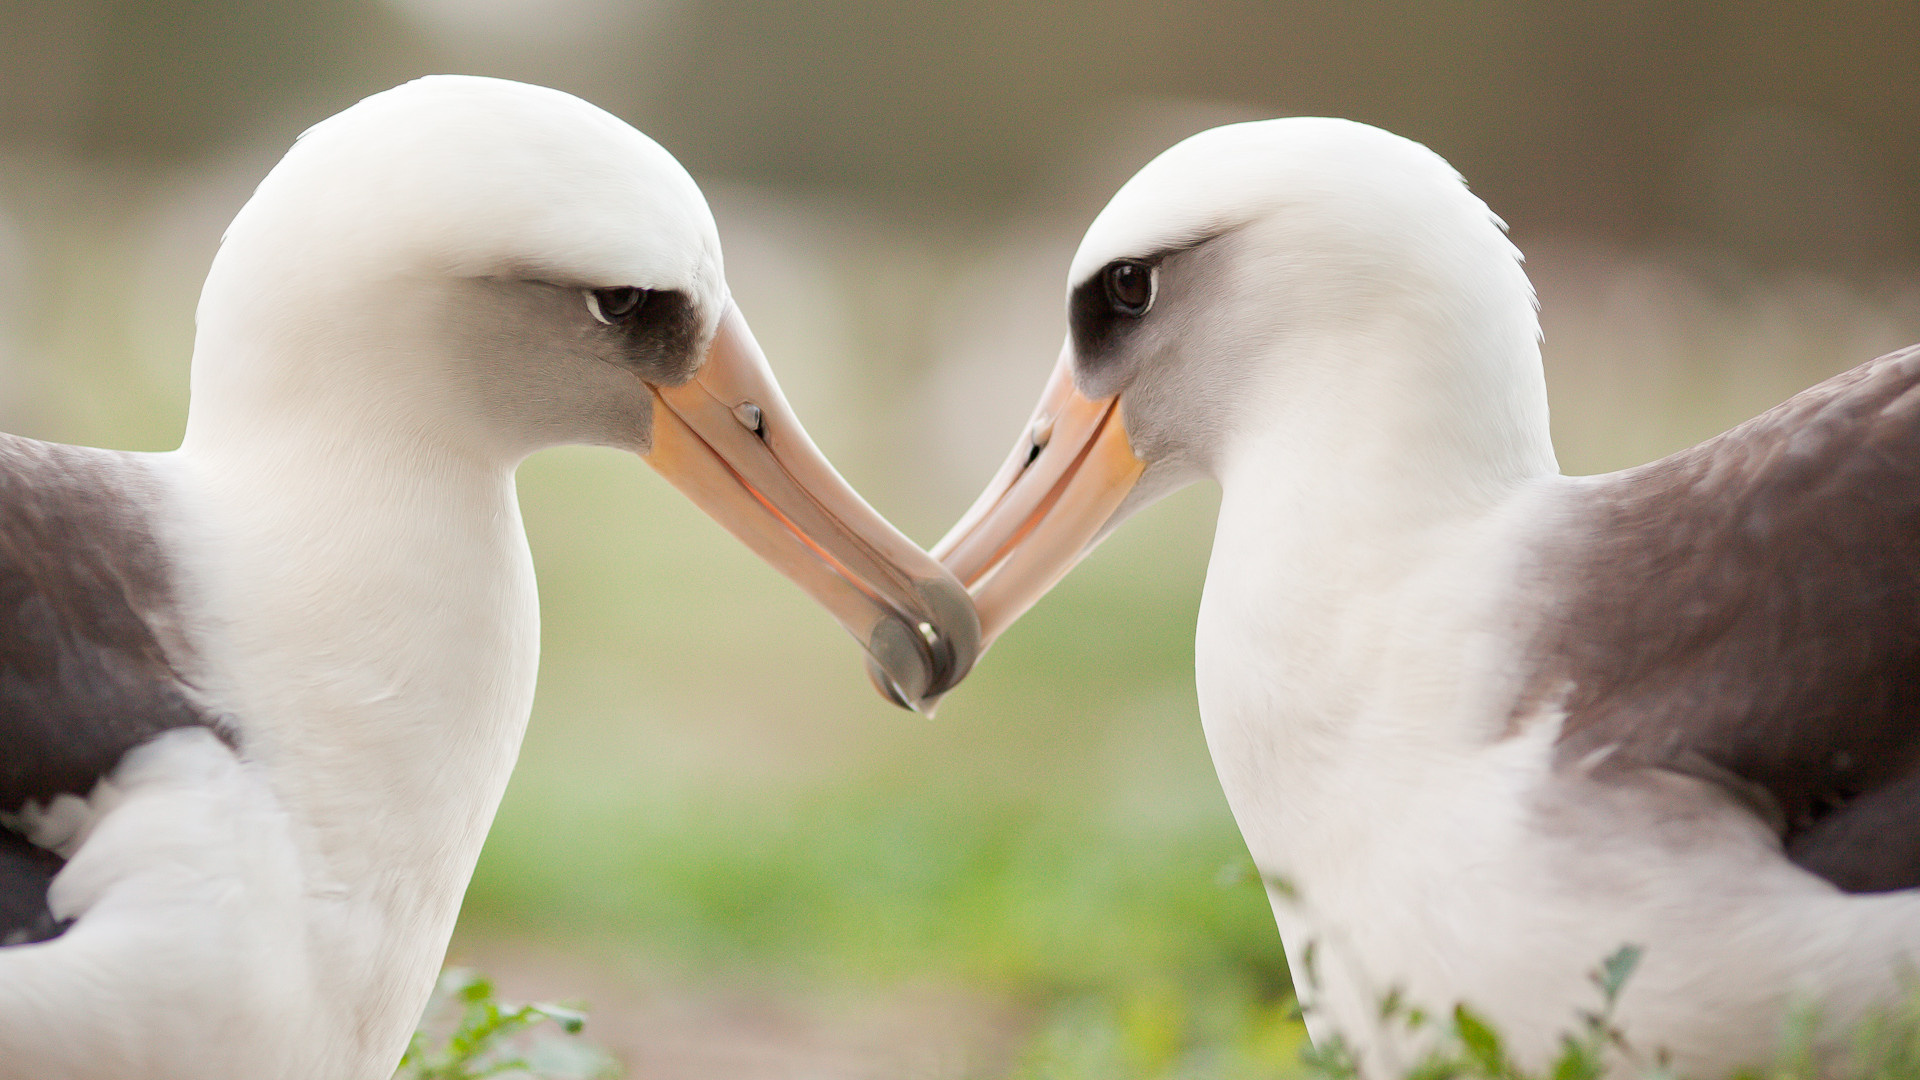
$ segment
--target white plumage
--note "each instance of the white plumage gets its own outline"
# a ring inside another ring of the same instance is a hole
[[[1214,129],[1168,150],[1123,187],[1089,229],[1068,277],[1070,336],[1028,434],[970,513],[935,550],[974,592],[990,640],[1126,514],[1192,479],[1217,479],[1223,495],[1195,645],[1201,718],[1224,790],[1270,894],[1315,1039],[1346,1038],[1374,1077],[1414,1064],[1427,1037],[1380,1013],[1390,996],[1442,1016],[1463,1000],[1494,1021],[1524,1064],[1539,1067],[1601,998],[1586,974],[1622,944],[1645,949],[1619,1013],[1636,1053],[1702,1077],[1765,1061],[1793,1003],[1814,1002],[1838,1028],[1896,996],[1920,949],[1920,812],[1913,761],[1920,746],[1920,636],[1920,349],[1877,360],[1705,445],[1639,470],[1590,479],[1560,476],[1552,448],[1533,294],[1499,222],[1438,156],[1412,142],[1347,121],[1293,118]]]
[[[390,1074],[430,991],[471,872],[518,751],[534,691],[540,634],[534,572],[515,497],[513,470],[533,450],[566,442],[615,446],[639,453],[824,603],[867,644],[904,699],[917,700],[963,675],[977,631],[958,585],[847,490],[795,422],[727,292],[714,222],[694,182],[663,149],[612,116],[560,92],[487,79],[433,77],[373,97],[308,131],[231,224],[200,302],[187,431],[179,451],[142,456],[7,440],[0,448],[0,571],[11,599],[0,615],[10,667],[0,794],[17,835],[0,849],[0,898],[50,909],[15,935],[50,939],[0,948],[0,1075],[47,1080],[382,1078]],[[70,858],[48,889],[36,884],[44,848]]]

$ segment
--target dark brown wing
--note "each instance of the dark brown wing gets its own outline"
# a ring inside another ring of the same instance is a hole
[[[1540,564],[1542,588],[1557,596],[1522,710],[1550,700],[1565,702],[1560,762],[1604,760],[1603,770],[1664,767],[1715,780],[1773,821],[1794,861],[1850,892],[1920,887],[1920,345],[1849,371],[1712,440],[1647,466],[1595,479],[1589,497]]]
[[[209,723],[170,663],[160,637],[171,634],[173,597],[166,562],[147,525],[140,498],[147,493],[145,472],[127,456],[0,435],[0,812],[10,813],[63,792],[83,795],[133,747],[172,727]],[[54,931],[45,907],[46,886],[60,863],[14,837],[0,838],[0,943]]]
[[[23,837],[0,827],[0,947],[37,942],[58,936],[66,927],[54,917],[48,906],[47,895],[52,880],[63,864],[59,857],[30,843]]]

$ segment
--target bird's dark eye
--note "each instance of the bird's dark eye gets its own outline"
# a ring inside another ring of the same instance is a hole
[[[1107,266],[1103,273],[1104,286],[1109,301],[1115,312],[1132,317],[1142,316],[1150,307],[1155,293],[1154,268],[1149,264],[1133,261],[1117,261]]]
[[[587,305],[592,315],[601,323],[611,325],[627,320],[643,307],[649,295],[649,290],[632,287],[612,287],[589,290],[585,293]]]

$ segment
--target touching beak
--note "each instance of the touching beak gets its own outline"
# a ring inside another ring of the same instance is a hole
[[[1035,603],[1089,551],[1144,470],[1144,463],[1133,453],[1123,421],[1118,395],[1097,400],[1087,398],[1074,387],[1070,347],[1064,349],[1027,429],[1002,468],[964,516],[931,551],[971,592],[981,624],[981,652]]]
[[[697,377],[678,387],[650,386],[656,398],[649,463],[718,522],[817,600],[863,645],[895,703],[918,709],[953,687],[967,673],[980,650],[979,624],[967,594],[953,576],[876,513],[836,472],[799,424],[739,310],[730,303]]]

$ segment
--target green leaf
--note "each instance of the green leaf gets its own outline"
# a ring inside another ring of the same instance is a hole
[[[527,1007],[547,1019],[559,1024],[568,1034],[577,1034],[583,1030],[587,1019],[585,1011],[553,1003],[534,1003]]]
[[[1320,985],[1317,968],[1318,940],[1309,940],[1302,950],[1298,976],[1304,979],[1305,986],[1311,989],[1317,989]]]
[[[1596,978],[1607,1006],[1610,1011],[1641,959],[1644,951],[1642,947],[1634,944],[1623,944],[1613,953],[1603,960]]]
[[[1287,878],[1277,875],[1270,875],[1263,878],[1267,887],[1272,893],[1291,902],[1297,902],[1300,897],[1299,889]]]
[[[1302,1049],[1301,1061],[1309,1076],[1315,1080],[1355,1080],[1359,1075],[1358,1065],[1351,1051],[1341,1037],[1337,1034],[1324,1041],[1324,1045],[1310,1045]]]
[[[1454,1028],[1459,1041],[1473,1063],[1488,1077],[1506,1077],[1513,1071],[1507,1059],[1500,1036],[1489,1024],[1461,1003],[1454,1009]]]
[[[1600,1080],[1604,1071],[1600,1048],[1590,1043],[1569,1036],[1563,1038],[1561,1052],[1556,1058],[1548,1074],[1551,1080]]]
[[[533,1080],[601,1080],[618,1075],[617,1065],[605,1052],[589,1044],[566,1041],[537,1029],[550,1021],[571,1037],[584,1028],[585,1014],[575,1007],[546,1003],[515,1005],[498,1002],[491,981],[455,968],[443,975],[420,1031],[412,1036],[395,1080],[471,1080],[510,1076]],[[433,1036],[438,1031],[446,1031],[443,1041]],[[447,1013],[454,1013],[449,1030]]]
[[[1405,1080],[1454,1080],[1464,1072],[1464,1065],[1456,1059],[1437,1057],[1431,1057],[1418,1064],[1406,1073]]]

